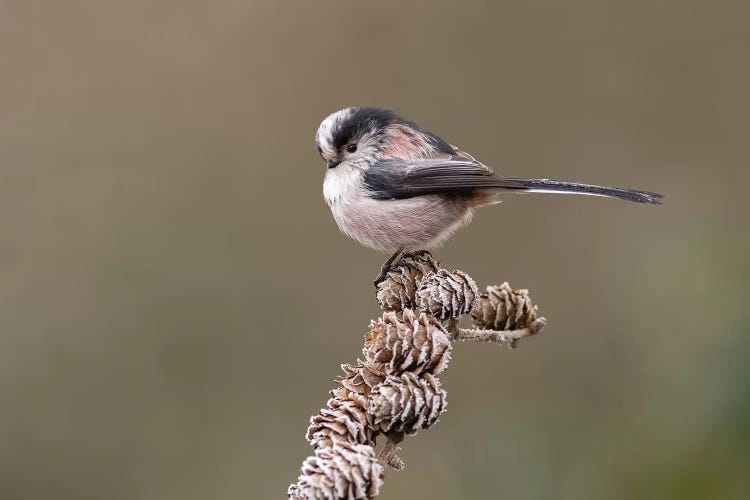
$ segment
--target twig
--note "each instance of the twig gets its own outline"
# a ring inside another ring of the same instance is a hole
[[[386,441],[384,446],[378,455],[378,460],[382,465],[391,467],[397,470],[402,470],[405,466],[402,460],[396,455],[399,449],[398,444],[403,440],[404,434],[401,433],[392,434],[386,435]]]
[[[468,341],[491,342],[510,345],[509,347],[514,348],[518,341],[526,337],[534,335],[537,332],[529,328],[505,331],[500,331],[488,329],[459,329],[457,334],[454,338],[457,340]]]

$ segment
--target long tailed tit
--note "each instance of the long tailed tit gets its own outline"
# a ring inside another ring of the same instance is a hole
[[[566,193],[608,197],[641,203],[659,204],[663,195],[645,191],[600,186],[544,179],[528,179],[501,177],[470,155],[451,145],[433,133],[384,109],[351,107],[333,113],[321,122],[315,138],[319,153],[328,166],[324,182],[324,196],[341,231],[370,249],[395,253],[384,266],[381,276],[401,253],[435,249],[442,245],[457,229],[469,223],[476,208],[497,203],[503,192]]]

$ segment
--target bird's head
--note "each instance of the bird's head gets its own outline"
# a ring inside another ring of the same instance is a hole
[[[430,132],[386,109],[366,107],[351,107],[334,112],[323,120],[318,129],[315,140],[319,152],[329,169],[339,168],[347,166],[363,169],[384,158],[414,159],[428,157],[438,152],[449,153],[453,151],[452,147]]]

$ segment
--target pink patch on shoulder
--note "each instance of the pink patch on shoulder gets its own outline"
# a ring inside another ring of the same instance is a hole
[[[387,134],[389,138],[387,147],[384,152],[385,156],[406,159],[413,159],[419,156],[424,146],[423,141],[416,132],[402,126],[391,127]]]

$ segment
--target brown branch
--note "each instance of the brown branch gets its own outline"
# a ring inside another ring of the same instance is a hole
[[[386,441],[384,446],[378,455],[378,460],[382,465],[391,467],[397,470],[401,470],[406,466],[403,462],[396,454],[399,449],[398,444],[403,440],[404,434],[402,433],[397,433],[386,435]]]
[[[437,377],[448,367],[454,343],[459,340],[492,342],[514,346],[520,339],[537,334],[547,324],[530,300],[527,290],[513,290],[507,283],[489,287],[480,295],[473,279],[464,272],[442,270],[427,252],[404,256],[378,285],[376,297],[385,311],[380,319],[372,322],[365,335],[363,359],[354,364],[343,364],[344,375],[339,377],[326,407],[311,419],[306,437],[314,449],[314,454],[305,460],[298,481],[288,488],[290,499],[333,498],[360,499],[373,498],[378,495],[386,467],[402,470],[405,465],[397,455],[399,444],[405,437],[434,425],[445,410],[447,394]],[[459,329],[458,322],[460,316],[471,314],[475,328]],[[374,447],[379,436],[386,438],[383,448],[376,455]]]
[[[544,327],[545,321],[536,320],[540,322],[536,329],[532,328],[528,328],[506,331],[500,331],[488,329],[459,329],[456,335],[455,333],[453,339],[463,341],[493,342],[495,343],[506,344],[513,349],[519,340],[536,334],[540,329]]]

